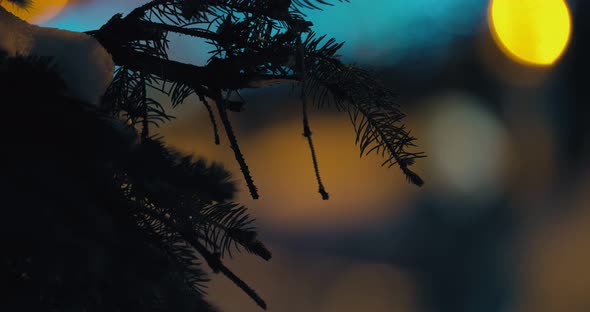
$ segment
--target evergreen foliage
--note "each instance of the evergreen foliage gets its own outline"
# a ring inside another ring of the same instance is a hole
[[[236,191],[229,175],[221,166],[182,155],[167,148],[156,137],[139,141],[135,132],[91,106],[63,95],[64,84],[47,59],[3,56],[0,61],[0,91],[5,98],[18,101],[4,105],[7,118],[1,125],[5,138],[3,151],[5,168],[0,179],[4,198],[0,262],[0,283],[3,290],[0,311],[215,311],[203,298],[206,276],[199,264],[204,261],[215,271],[226,275],[264,307],[262,299],[222,263],[221,258],[238,247],[268,260],[272,255],[256,237],[253,221],[244,207],[230,201]]]
[[[147,96],[147,89],[157,90],[169,96],[174,106],[181,105],[189,95],[196,94],[209,112],[214,131],[215,141],[218,145],[217,123],[207,98],[213,101],[252,197],[256,199],[259,195],[226,111],[239,112],[245,105],[239,91],[248,88],[258,88],[277,83],[299,83],[302,87],[304,129],[303,134],[308,139],[321,195],[325,200],[329,197],[321,182],[317,160],[311,137],[312,133],[308,120],[307,97],[319,108],[332,103],[340,110],[348,112],[355,127],[361,155],[375,152],[384,155],[383,165],[399,167],[410,182],[422,186],[423,180],[409,168],[424,154],[408,151],[415,141],[403,124],[404,115],[394,101],[394,95],[368,72],[355,66],[343,64],[337,54],[342,44],[333,39],[325,40],[326,36],[317,36],[311,29],[312,23],[306,20],[301,8],[318,9],[327,1],[295,0],[205,0],[197,1],[175,0],[155,0],[137,8],[126,16],[116,15],[99,30],[89,32],[111,53],[118,68],[115,81],[105,97],[108,108],[115,114],[125,113],[131,124],[142,124],[144,137],[148,136],[150,126],[171,119],[159,102]],[[178,62],[168,58],[168,33],[175,33],[204,40],[211,46],[210,57],[207,64],[200,66]],[[239,101],[231,98],[234,93],[239,96]]]
[[[304,134],[308,141],[321,195],[325,200],[329,196],[321,181],[308,118],[308,101],[319,107],[331,104],[348,113],[355,128],[362,156],[374,151],[385,156],[384,166],[397,165],[412,183],[422,185],[422,181],[409,167],[423,154],[406,151],[415,142],[402,123],[404,116],[393,101],[393,94],[363,69],[341,63],[336,53],[342,44],[313,33],[301,9],[317,9],[328,2],[317,0],[153,0],[125,15],[116,15],[98,30],[89,32],[111,53],[118,67],[112,84],[98,108],[67,96],[64,82],[48,58],[0,55],[0,92],[4,99],[5,120],[0,126],[5,134],[3,153],[5,166],[0,181],[4,200],[0,261],[0,286],[5,290],[0,301],[1,311],[216,311],[204,298],[207,278],[200,265],[205,262],[214,273],[221,273],[231,280],[264,309],[267,305],[258,294],[223,263],[223,258],[240,249],[269,261],[271,253],[259,239],[246,208],[232,201],[236,189],[228,173],[221,166],[183,155],[166,147],[162,139],[150,134],[150,128],[172,119],[162,104],[149,96],[154,90],[168,95],[174,107],[180,105],[193,93],[207,106],[218,145],[216,109],[253,198],[258,198],[258,193],[230,122],[227,111],[240,112],[245,104],[239,93],[241,89],[262,87],[276,83],[298,83],[301,87]],[[168,33],[176,33],[204,39],[212,46],[211,57],[205,66],[187,64],[168,59]],[[11,1],[18,5],[28,1]]]

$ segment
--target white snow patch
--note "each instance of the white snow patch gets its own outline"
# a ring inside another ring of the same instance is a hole
[[[101,97],[112,81],[115,66],[111,56],[102,46],[99,42],[90,36],[83,33],[70,31],[54,28],[41,27],[29,24],[0,7],[0,48],[10,56],[19,55],[32,55],[52,57],[66,84],[70,95],[90,103],[98,105]]]

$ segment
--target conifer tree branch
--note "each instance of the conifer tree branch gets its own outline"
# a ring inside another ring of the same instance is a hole
[[[141,87],[140,85],[141,91],[141,106],[140,108],[142,111],[143,116],[142,121],[142,129],[140,137],[141,137],[142,142],[148,139],[149,137],[149,121],[148,117],[149,113],[149,107],[147,101],[147,88],[144,75],[141,75],[140,81],[141,83]]]
[[[254,227],[251,224],[255,221],[246,213],[248,208],[231,203],[219,203],[200,210],[198,215],[192,219],[196,220],[194,227],[195,231],[200,231],[207,239],[205,244],[211,246],[216,250],[220,251],[222,259],[226,251],[232,258],[231,249],[233,243],[238,251],[241,245],[248,252],[256,255],[268,261],[272,258],[271,252],[257,238],[257,234]]]
[[[212,62],[204,66],[199,66],[161,58],[159,57],[135,51],[131,49],[122,47],[111,47],[106,49],[113,55],[114,60],[117,65],[124,66],[128,69],[154,75],[164,80],[177,82],[192,86],[198,86],[197,91],[205,91],[205,94],[197,94],[212,97],[211,93],[206,91],[209,88],[216,88],[232,90],[250,88],[257,88],[265,85],[263,81],[295,81],[299,80],[298,75],[292,74],[285,75],[269,74],[250,74],[240,73],[240,68],[230,61],[224,60],[220,60],[216,62]]]
[[[140,21],[135,22],[135,27],[142,29],[148,30],[168,32],[172,32],[189,36],[196,37],[216,41],[220,39],[219,35],[211,31],[203,29],[198,28],[194,28],[184,27],[179,26],[140,20]]]
[[[217,123],[211,106],[208,102],[204,96],[201,96],[200,100],[206,108],[208,112],[209,118],[213,128],[214,137],[214,141],[216,145],[220,145],[220,140]]]
[[[140,212],[149,216],[157,219],[169,228],[182,236],[185,241],[187,242],[201,254],[212,270],[216,273],[220,272],[228,278],[256,302],[259,306],[265,310],[267,309],[267,304],[253,289],[237,276],[228,268],[223,263],[219,257],[219,255],[211,253],[192,233],[182,229],[176,224],[172,218],[168,218],[150,209],[140,208]]]
[[[205,293],[202,288],[206,287],[203,283],[210,281],[200,269],[197,270],[199,263],[194,259],[184,259],[175,252],[175,248],[178,249],[178,245],[176,241],[170,242],[170,239],[164,239],[162,236],[160,224],[160,220],[147,215],[143,215],[141,221],[148,235],[152,236],[156,238],[153,243],[159,246],[166,254],[169,260],[174,263],[178,270],[183,272],[183,278],[186,284],[194,290],[200,293]],[[158,223],[154,224],[155,219]]]
[[[320,177],[316,152],[311,135],[308,112],[307,95],[311,95],[314,103],[335,102],[338,109],[346,110],[352,117],[361,154],[375,151],[385,157],[384,165],[398,165],[408,180],[417,186],[424,183],[409,167],[424,154],[406,151],[414,145],[415,138],[411,137],[402,122],[405,116],[393,101],[393,94],[367,72],[341,62],[337,53],[343,44],[331,39],[324,41],[325,36],[317,37],[308,29],[311,24],[302,19],[303,14],[296,8],[319,9],[319,4],[326,5],[330,2],[321,0],[270,1],[256,0],[248,1],[242,0],[196,1],[189,3],[179,0],[161,0],[150,2],[123,18],[116,16],[99,30],[92,33],[112,54],[116,63],[136,71],[143,72],[180,86],[173,96],[173,103],[179,103],[190,94],[185,87],[190,86],[200,98],[217,98],[216,90],[234,90],[263,87],[276,83],[299,82],[303,84],[302,96],[304,133],[310,149],[319,191],[324,199],[328,196]],[[213,55],[206,65],[200,66],[168,60],[166,52],[166,35],[168,31],[206,39],[214,48]],[[257,198],[258,194],[236,140],[226,110],[233,109],[231,103],[221,98],[216,103],[222,123],[253,198]],[[216,125],[210,109],[207,109],[215,131]],[[308,33],[302,48],[301,33]],[[236,17],[235,13],[243,13],[242,17]],[[213,25],[217,31],[209,30]],[[152,45],[141,42],[152,41]]]
[[[408,181],[418,186],[423,185],[423,180],[409,168],[417,158],[426,157],[420,152],[410,152],[405,149],[415,146],[415,138],[411,136],[402,122],[405,116],[394,101],[394,95],[375,78],[366,71],[354,66],[344,64],[334,56],[343,44],[331,39],[320,45],[325,36],[317,38],[312,32],[306,39],[305,43],[307,56],[306,61],[306,87],[314,96],[314,101],[320,107],[327,103],[334,102],[337,108],[348,112],[356,132],[356,142],[359,146],[361,155],[376,152],[386,158],[382,165],[392,166],[397,165],[405,175]]]
[[[227,136],[231,147],[234,152],[235,157],[240,167],[240,169],[243,175],[250,193],[253,199],[258,199],[259,197],[258,191],[255,185],[248,166],[240,149],[232,126],[228,116],[225,104],[225,100],[221,94],[221,90],[217,90],[212,97],[216,104],[220,118],[224,127]]]
[[[257,303],[261,308],[265,310],[267,309],[267,305],[265,301],[249,286],[242,280],[230,270],[221,263],[220,270],[221,272],[233,282]]]
[[[310,128],[308,116],[307,106],[307,96],[305,92],[305,86],[303,78],[302,77],[301,85],[301,94],[303,121],[303,127],[304,129],[303,136],[306,137],[310,150],[312,158],[313,166],[316,178],[318,185],[318,191],[321,195],[323,200],[329,200],[329,195],[325,189],[321,179],[317,157],[314,146],[312,138],[312,132]],[[305,77],[305,71],[304,48],[301,40],[301,36],[300,34],[297,40],[298,50],[298,59],[297,61],[301,75],[303,77]]]
[[[302,85],[301,99],[302,97],[303,125],[304,129],[303,136],[306,137],[310,150],[312,158],[313,166],[316,178],[318,185],[318,191],[321,195],[323,200],[329,200],[329,195],[325,189],[321,179],[318,162],[314,146],[312,139],[312,133],[309,125],[307,109],[307,101],[306,96],[304,90],[303,92],[304,87]]]

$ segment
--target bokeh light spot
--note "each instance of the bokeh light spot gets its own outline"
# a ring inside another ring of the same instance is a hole
[[[485,108],[485,104],[477,97],[461,93],[449,93],[440,95],[430,99],[430,108],[426,109],[427,131],[423,136],[426,144],[425,149],[429,151],[429,163],[432,167],[432,183],[443,193],[471,197],[483,200],[493,197],[501,191],[508,163],[509,149],[509,138],[506,130],[498,119],[489,111]]]
[[[34,1],[30,8],[22,9],[24,8],[19,8],[13,4],[12,4],[7,1],[0,1],[0,6],[4,7],[8,11],[20,18],[30,23],[36,24],[40,24],[50,20],[55,17],[65,8],[68,3],[68,0],[44,0],[40,1]]]
[[[564,52],[568,45],[571,33],[571,16],[567,4],[562,0],[491,0],[488,17],[490,29],[498,46],[511,58],[518,62],[531,65],[544,66],[554,64]]]

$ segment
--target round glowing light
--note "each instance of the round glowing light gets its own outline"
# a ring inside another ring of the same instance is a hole
[[[20,18],[30,23],[35,24],[40,24],[46,22],[50,20],[56,16],[64,9],[68,2],[68,0],[38,0],[33,2],[30,8],[23,9],[18,7],[7,1],[0,1],[0,6],[4,7],[8,11]]]
[[[563,53],[568,45],[571,33],[571,16],[567,4],[562,0],[492,0],[489,10],[488,20],[491,32],[497,44],[506,54],[517,62],[534,65],[545,66],[555,63]]]
[[[484,104],[480,99],[467,94],[457,93],[441,94],[429,100],[433,108],[425,110],[428,126],[425,135],[425,149],[431,151],[430,164],[432,168],[432,176],[433,184],[440,188],[445,194],[465,196],[482,200],[500,193],[503,188],[509,162],[509,139],[508,134],[499,120],[484,108]]]

